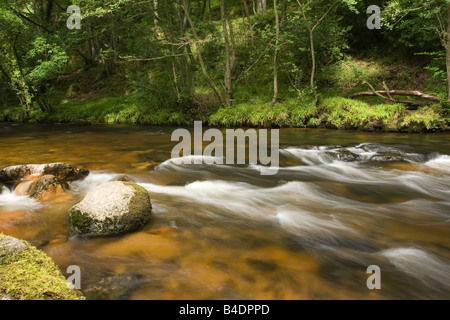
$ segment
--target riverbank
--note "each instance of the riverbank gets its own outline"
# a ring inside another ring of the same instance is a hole
[[[24,122],[22,109],[18,107],[0,111],[0,122],[61,123],[92,124],[133,124],[179,126],[192,124],[194,120],[201,120],[208,125],[218,127],[269,127],[302,128],[322,128],[382,132],[425,132],[448,131],[450,123],[450,113],[439,104],[422,107],[415,110],[408,110],[403,104],[388,104],[378,103],[373,98],[371,102],[349,99],[335,96],[321,99],[316,107],[310,100],[302,101],[298,99],[287,99],[272,106],[267,102],[257,101],[236,104],[230,107],[219,108],[212,106],[205,108],[160,108],[141,95],[132,94],[119,96],[96,97],[84,100],[63,101],[49,113],[45,113],[39,110],[34,110],[27,121]]]

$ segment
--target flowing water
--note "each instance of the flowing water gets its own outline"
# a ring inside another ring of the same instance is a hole
[[[298,129],[280,129],[280,167],[277,175],[263,177],[258,166],[202,165],[176,165],[169,157],[176,142],[170,142],[173,128],[163,127],[32,125],[0,124],[0,167],[20,164],[66,162],[90,170],[91,174],[83,181],[71,182],[71,196],[41,203],[4,191],[0,196],[0,232],[30,241],[51,256],[65,275],[69,265],[77,265],[81,268],[82,288],[88,288],[107,276],[132,273],[141,275],[139,286],[125,299],[450,299],[450,134],[397,134]],[[152,221],[141,230],[119,236],[91,239],[69,238],[65,223],[66,211],[93,188],[121,174],[126,174],[149,191],[153,206]],[[381,289],[369,290],[366,285],[367,267],[377,264],[381,271]],[[403,156],[401,162],[376,162],[369,159],[384,152]]]

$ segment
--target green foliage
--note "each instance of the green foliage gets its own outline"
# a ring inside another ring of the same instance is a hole
[[[368,89],[362,82],[367,81],[379,89],[385,80],[389,88],[420,90],[447,99],[446,70],[443,42],[447,24],[447,6],[445,0],[396,0],[381,3],[383,30],[367,30],[365,9],[373,3],[368,0],[318,0],[311,1],[301,0],[302,10],[295,0],[280,1],[277,8],[280,24],[279,47],[275,48],[275,19],[273,2],[267,1],[267,10],[254,13],[249,3],[251,30],[241,1],[226,1],[227,14],[233,27],[235,64],[232,74],[233,107],[220,110],[217,99],[200,67],[192,32],[179,1],[150,1],[61,0],[57,5],[51,0],[34,1],[4,0],[0,5],[0,85],[3,105],[0,109],[0,120],[42,122],[46,121],[75,122],[82,120],[97,123],[185,124],[197,119],[225,126],[237,125],[353,128],[372,127],[377,130],[406,116],[407,112],[384,106],[374,106],[382,102],[378,97],[368,97],[359,103],[335,98]],[[190,15],[199,36],[199,47],[209,76],[223,94],[226,59],[219,1],[211,1],[212,13],[203,1],[190,1]],[[70,30],[65,26],[68,15],[60,10],[71,4],[79,5],[82,13],[82,30]],[[278,103],[270,107],[274,89],[274,54],[277,50],[278,80]],[[312,54],[309,27],[315,26],[313,34],[316,71],[313,88],[311,88]],[[413,118],[434,118],[429,113],[407,117],[404,123],[417,123]],[[448,109],[444,105],[440,110],[441,117],[448,118]],[[319,108],[314,106],[316,90],[319,94]],[[434,128],[432,120],[424,128]],[[420,54],[421,62],[413,54]]]
[[[66,52],[58,45],[49,43],[44,37],[36,37],[32,43],[30,49],[24,57],[24,61],[29,65],[30,65],[29,70],[25,70],[26,74],[25,79],[36,92],[42,85],[48,85],[49,80],[56,79],[58,75],[62,73],[65,65],[69,58]]]
[[[441,113],[442,117],[447,118],[447,121],[450,120],[450,103],[446,100],[442,100],[441,105],[442,110]]]
[[[424,107],[406,116],[401,123],[401,126],[409,128],[411,130],[420,132],[425,130],[428,131],[442,130],[445,126],[445,122],[440,115],[441,111],[441,107],[438,105],[431,105],[433,106]]]

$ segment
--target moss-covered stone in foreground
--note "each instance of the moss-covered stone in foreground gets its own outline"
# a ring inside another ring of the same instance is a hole
[[[27,246],[20,251],[0,256],[0,298],[3,296],[14,299],[27,300],[85,300],[84,296],[77,290],[68,288],[66,280],[52,259],[43,252],[32,246],[28,242],[21,240]],[[0,233],[0,246],[1,240],[8,237]]]

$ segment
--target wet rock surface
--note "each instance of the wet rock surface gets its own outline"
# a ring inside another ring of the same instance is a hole
[[[152,209],[150,197],[147,190],[133,182],[127,181],[112,181],[99,186],[87,194],[84,199],[69,210],[66,220],[70,235],[89,236],[108,236],[138,229],[144,225],[149,221]]]

